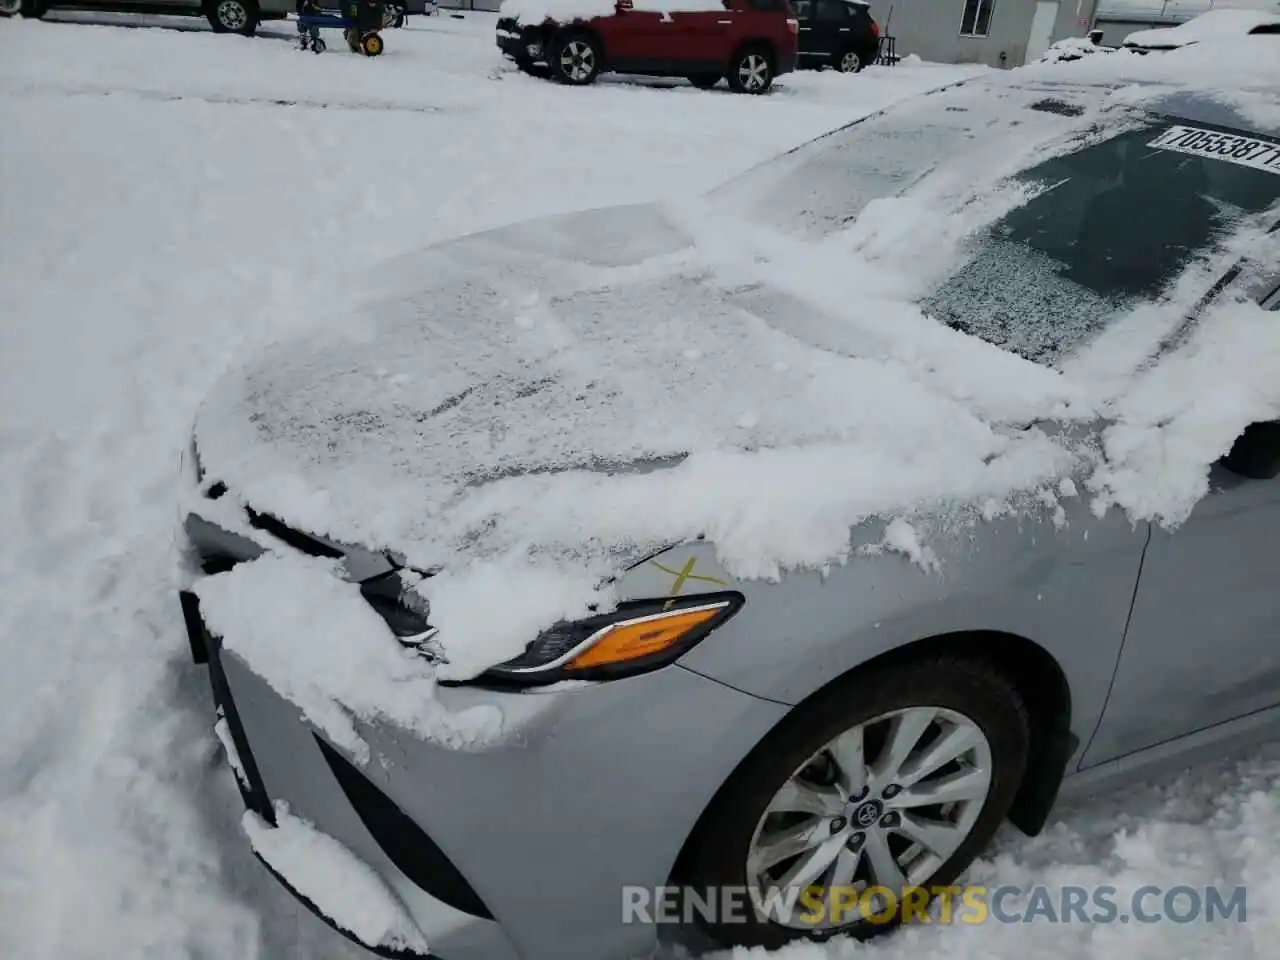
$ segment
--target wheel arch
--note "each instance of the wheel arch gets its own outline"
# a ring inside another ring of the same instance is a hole
[[[771,69],[776,72],[778,61],[777,46],[769,39],[762,37],[751,37],[740,41],[733,49],[725,66],[726,73],[731,68],[738,58],[750,50],[759,50],[765,54],[769,60]]]
[[[1025,637],[1004,631],[967,630],[929,636],[885,651],[830,679],[793,706],[781,722],[835,685],[862,671],[943,655],[984,663],[999,672],[1012,684],[1021,697],[1031,724],[1028,763],[1007,819],[1022,832],[1033,837],[1042,830],[1055,801],[1069,761],[1079,743],[1070,730],[1072,707],[1070,684],[1058,660],[1041,645]],[[676,886],[687,873],[688,855],[707,815],[747,759],[756,751],[748,751],[710,800],[685,837],[670,876]]]
[[[602,33],[588,21],[575,20],[568,23],[545,22],[541,28],[541,41],[549,57],[553,44],[563,39],[575,36],[583,36],[591,40],[600,52],[600,72],[607,69],[609,61],[609,52]]]

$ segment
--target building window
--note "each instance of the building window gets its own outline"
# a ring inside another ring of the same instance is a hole
[[[990,28],[995,0],[966,0],[964,10],[960,32],[961,36],[984,37],[990,36]]]

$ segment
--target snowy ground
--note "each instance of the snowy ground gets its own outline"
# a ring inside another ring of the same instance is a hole
[[[698,192],[772,155],[880,106],[963,75],[963,67],[877,68],[860,77],[787,76],[767,99],[699,92],[681,83],[609,83],[570,91],[513,73],[498,60],[489,17],[421,20],[389,36],[386,56],[371,62],[334,50],[320,58],[290,49],[290,28],[268,24],[261,38],[213,37],[195,20],[154,20],[155,29],[122,29],[103,18],[65,15],[79,24],[0,21],[0,539],[0,956],[13,957],[362,957],[293,903],[252,859],[238,827],[238,800],[216,753],[204,677],[190,667],[175,600],[170,537],[178,457],[199,398],[233,359],[310,322],[319,309],[357,297],[366,268],[389,256],[450,236],[552,212]],[[883,957],[1265,957],[1279,934],[1280,750],[1060,812],[1063,821],[1035,842],[1008,835],[995,861],[975,868],[973,878],[989,883],[1250,884],[1247,924],[918,929],[868,948],[837,944],[788,951],[793,960],[866,954]]]

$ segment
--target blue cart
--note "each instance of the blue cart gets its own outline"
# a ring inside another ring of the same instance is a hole
[[[324,52],[327,46],[320,34],[321,28],[342,29],[344,38],[352,52],[374,57],[382,54],[384,45],[380,33],[384,23],[384,4],[379,0],[341,0],[338,10],[321,7],[321,0],[299,0],[297,7],[297,20],[300,49],[309,49],[318,54]]]

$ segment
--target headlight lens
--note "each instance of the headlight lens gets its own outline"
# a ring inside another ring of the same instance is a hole
[[[485,678],[523,685],[538,685],[573,679],[590,680],[614,679],[654,670],[676,660],[739,610],[745,601],[739,593],[715,593],[665,600],[625,603],[609,614],[557,625],[542,633],[520,656],[489,670]]]

